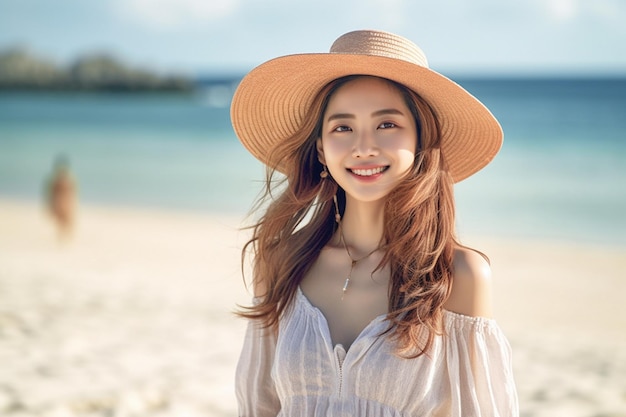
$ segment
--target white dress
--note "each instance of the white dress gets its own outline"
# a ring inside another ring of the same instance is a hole
[[[502,417],[519,416],[518,401],[512,373],[510,345],[494,320],[467,316],[445,311],[444,318],[446,336],[437,336],[429,354],[413,359],[405,359],[394,355],[394,344],[385,336],[379,336],[388,326],[384,315],[373,320],[356,339],[346,353],[342,345],[332,346],[328,325],[321,311],[312,305],[299,288],[294,303],[280,320],[278,336],[253,321],[249,323],[236,374],[236,390],[240,417],[419,417],[442,416],[451,417],[498,416]]]

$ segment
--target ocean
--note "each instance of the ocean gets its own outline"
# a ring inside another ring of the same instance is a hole
[[[264,173],[262,166],[240,144],[231,129],[228,104],[237,79],[204,82],[199,92],[192,95],[163,94],[65,93],[0,92],[0,196],[41,202],[45,182],[57,157],[65,155],[79,184],[79,196],[82,203],[190,210],[215,213],[246,214],[260,189]],[[486,169],[456,185],[458,228],[460,236],[531,238],[626,246],[626,79],[560,79],[454,78],[483,102],[502,123],[506,140],[496,159]]]

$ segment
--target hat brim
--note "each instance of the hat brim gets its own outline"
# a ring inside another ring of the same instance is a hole
[[[458,84],[431,69],[401,60],[379,56],[329,53],[316,53],[283,56],[269,61],[255,68],[243,78],[234,95],[231,107],[231,119],[235,132],[243,144],[257,159],[266,164],[275,145],[293,135],[298,128],[318,91],[334,79],[349,75],[369,75],[390,79],[410,88],[430,104],[441,124],[441,148],[453,181],[459,182],[483,168],[493,159],[502,146],[503,132],[497,120],[483,104]]]

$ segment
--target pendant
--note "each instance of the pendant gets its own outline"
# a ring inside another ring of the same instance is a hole
[[[348,287],[350,281],[350,277],[347,277],[345,281],[344,285],[342,289],[342,295],[341,299],[343,302],[344,297]]]
[[[349,285],[351,277],[352,272],[358,260],[352,260],[350,270],[348,275],[345,281],[344,285],[342,289],[342,295],[341,299],[343,302],[344,297]]]

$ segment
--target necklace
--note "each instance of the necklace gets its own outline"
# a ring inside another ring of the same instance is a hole
[[[347,291],[351,278],[352,273],[354,268],[357,263],[368,258],[374,253],[380,249],[381,249],[382,245],[380,245],[366,255],[360,258],[356,259],[353,258],[348,248],[344,237],[343,230],[341,223],[339,223],[340,238],[342,242],[344,248],[347,254],[351,261],[350,271],[349,272],[342,289],[342,295],[341,300],[343,301],[345,295]]]

